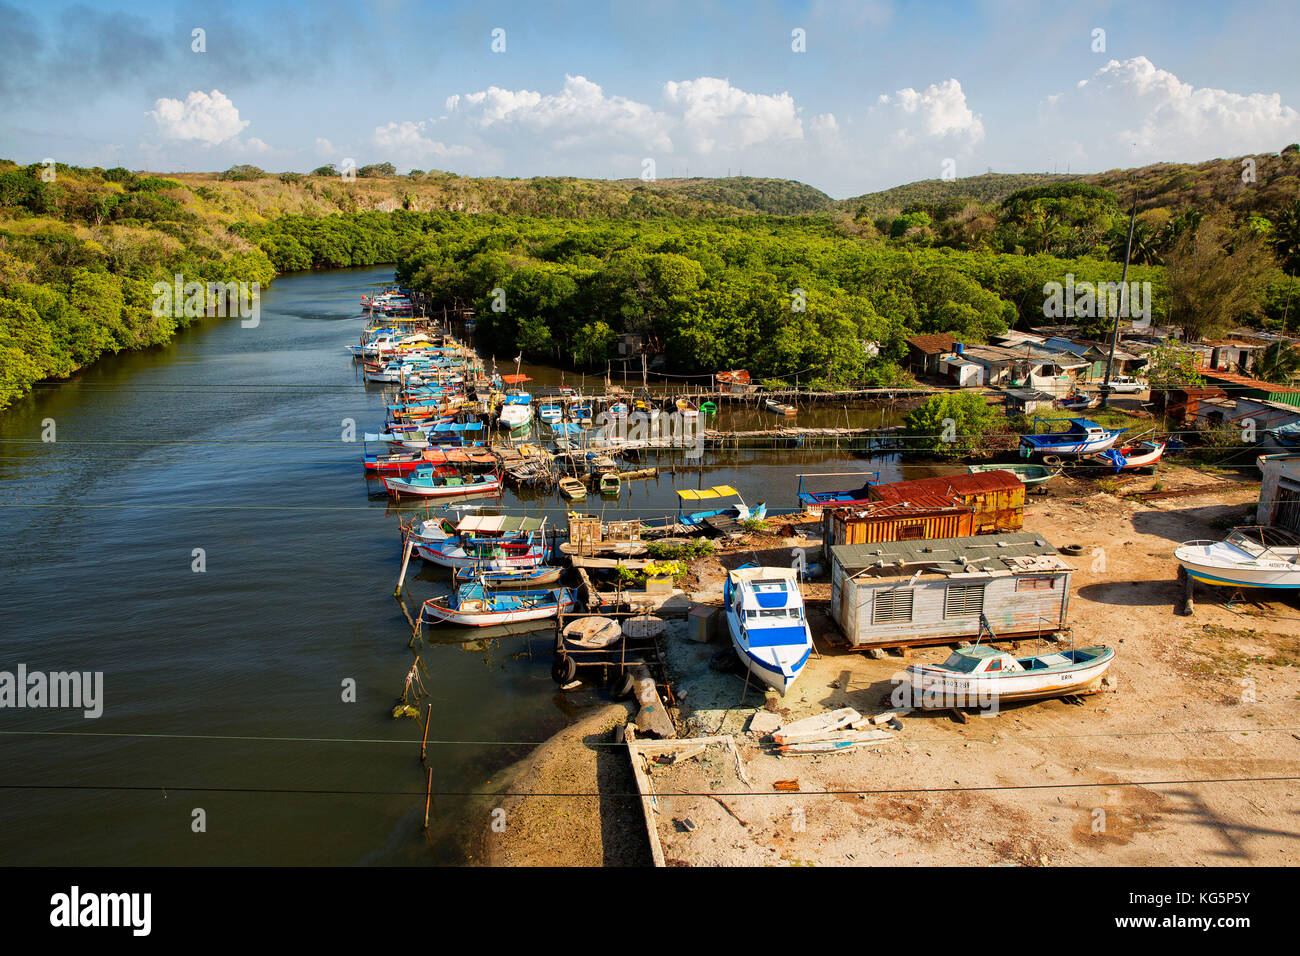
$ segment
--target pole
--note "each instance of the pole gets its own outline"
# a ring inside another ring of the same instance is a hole
[[[1128,233],[1125,259],[1121,278],[1120,301],[1112,331],[1112,339],[1108,358],[1106,374],[1101,390],[1100,408],[1104,409],[1108,407],[1108,403],[1114,358],[1119,334],[1119,325],[1120,317],[1127,312],[1127,275],[1131,253],[1137,207],[1137,194],[1135,189]]]

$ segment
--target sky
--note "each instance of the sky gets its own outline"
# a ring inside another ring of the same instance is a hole
[[[898,2],[654,0],[417,3],[400,0],[280,2],[85,4],[0,0],[0,158],[158,171],[214,171],[245,162],[273,171],[374,163],[471,175],[617,178],[744,175],[797,179],[840,199],[916,180],[994,172],[1093,172],[1163,161],[1188,162],[1276,151],[1300,138],[1300,5],[1291,0],[1259,0],[1241,5],[1201,2]]]

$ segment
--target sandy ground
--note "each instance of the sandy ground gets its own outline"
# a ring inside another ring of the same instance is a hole
[[[1025,525],[1058,546],[1079,543],[1069,616],[1077,644],[1109,644],[1118,650],[1111,674],[1118,690],[1072,703],[1061,700],[1006,706],[997,716],[960,723],[948,714],[911,714],[893,738],[873,748],[819,756],[777,757],[744,728],[760,707],[792,719],[847,705],[869,715],[887,709],[892,677],[911,661],[941,661],[950,648],[927,648],[878,660],[834,646],[839,634],[825,613],[829,584],[812,583],[807,596],[819,653],[784,700],[745,686],[742,678],[709,670],[708,659],[724,644],[689,641],[685,622],[670,624],[665,650],[677,694],[681,737],[738,734],[747,782],[725,761],[699,757],[652,773],[659,806],[657,830],[668,862],[678,865],[1078,865],[1283,865],[1300,863],[1300,781],[1257,778],[1300,777],[1300,598],[1259,602],[1198,586],[1194,617],[1177,616],[1175,544],[1191,538],[1221,538],[1227,525],[1247,522],[1259,484],[1167,467],[1158,478],[1165,490],[1213,485],[1205,494],[1139,503],[1096,492],[1094,484],[1058,479],[1050,496],[1031,496]],[[490,846],[486,859],[499,864],[642,865],[650,858],[638,802],[613,796],[583,801],[531,797],[509,812],[514,824]],[[593,714],[534,755],[518,775],[542,793],[569,789],[622,795],[635,790],[623,748],[607,746],[626,707],[616,705]],[[719,586],[723,565],[750,559],[750,552],[797,543],[755,536],[745,552],[701,561],[693,570],[700,591]],[[799,793],[779,792],[774,782],[798,780]],[[1151,478],[1126,482],[1122,491],[1150,488]],[[1021,654],[1051,646],[1025,641]]]

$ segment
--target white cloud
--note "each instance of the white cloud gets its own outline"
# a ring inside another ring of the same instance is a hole
[[[332,143],[329,139],[317,137],[314,143],[314,150],[317,157],[322,158],[336,158],[341,155],[344,151]]]
[[[237,136],[250,123],[240,119],[238,110],[226,95],[215,89],[208,93],[192,90],[184,101],[162,97],[155,102],[155,108],[146,114],[154,119],[161,135],[167,139],[199,142],[210,146],[225,142]]]
[[[751,93],[732,86],[726,78],[702,77],[695,80],[665,83],[663,89],[665,102],[673,109],[683,139],[691,150],[707,155],[717,149],[736,150],[762,143],[778,143],[803,139],[803,129],[793,97],[788,93],[770,95]]]
[[[374,145],[395,159],[426,161],[430,159],[469,155],[472,151],[467,147],[456,145],[450,146],[422,135],[432,123],[405,121],[400,123],[392,122],[375,128],[371,137]]]
[[[889,134],[898,145],[946,142],[957,148],[968,149],[984,139],[984,127],[980,117],[970,109],[960,82],[954,77],[920,91],[910,88],[901,89],[890,95],[881,95],[873,112],[890,127]]]
[[[1239,93],[1213,88],[1198,88],[1157,67],[1143,55],[1123,61],[1111,60],[1090,78],[1079,82],[1072,91],[1052,97],[1044,104],[1043,119],[1074,145],[1077,155],[1104,163],[1171,159],[1190,160],[1238,155],[1259,150],[1274,150],[1300,137],[1300,112],[1283,103],[1279,93]],[[1079,130],[1089,130],[1091,135],[1080,139]],[[1110,154],[1097,150],[1111,144]]]

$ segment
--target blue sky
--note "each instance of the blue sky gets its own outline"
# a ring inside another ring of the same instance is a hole
[[[0,155],[28,163],[49,157],[75,164],[175,170],[218,170],[238,162],[298,171],[348,159],[477,175],[633,177],[652,166],[656,176],[747,174],[799,178],[839,198],[945,173],[1095,170],[1159,161],[1195,161],[1278,149],[1300,139],[1300,72],[1295,66],[1300,4],[1264,1],[1234,9],[1219,3],[1069,3],[733,2],[642,0],[637,2],[431,3],[401,2],[69,5],[0,1]],[[192,51],[195,28],[204,30],[205,52]],[[495,29],[504,30],[504,52],[492,51]],[[795,30],[803,31],[804,52],[793,50]]]

